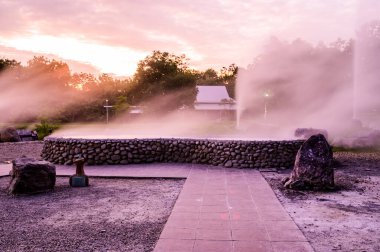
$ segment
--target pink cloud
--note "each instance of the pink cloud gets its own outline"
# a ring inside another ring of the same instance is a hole
[[[100,73],[99,69],[98,69],[94,66],[90,64],[76,61],[67,59],[63,59],[53,54],[45,54],[29,51],[18,50],[10,47],[1,46],[0,44],[0,58],[2,57],[10,59],[15,59],[23,65],[26,65],[28,60],[30,60],[35,56],[44,56],[50,59],[60,60],[65,62],[70,66],[70,70],[73,72],[80,72],[91,73],[96,75]]]
[[[0,36],[0,43],[5,39],[27,36],[33,33],[45,35],[70,37],[93,43],[110,46],[124,47],[141,52],[148,53],[153,50],[164,50],[179,54],[186,53],[192,59],[191,54],[201,56],[193,60],[193,64],[201,68],[213,66],[217,68],[232,63],[236,63],[245,66],[259,52],[262,42],[274,34],[285,39],[293,39],[300,37],[315,43],[319,41],[333,41],[339,37],[348,38],[354,35],[358,0],[339,1],[269,0],[265,1],[259,0],[248,1],[240,0],[207,1],[195,0],[191,1],[177,0],[151,1],[146,0],[138,1],[108,0],[54,1],[44,0],[32,1],[24,0],[14,1],[0,0],[0,26],[4,27]],[[373,0],[369,0],[371,4],[371,11],[380,9],[380,4]],[[367,12],[368,6],[363,8]]]

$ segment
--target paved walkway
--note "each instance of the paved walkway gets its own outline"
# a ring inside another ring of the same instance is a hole
[[[85,167],[86,174],[93,176],[118,177],[156,177],[187,178],[183,188],[155,248],[154,252],[185,252],[189,251],[200,252],[217,252],[232,251],[236,252],[275,251],[314,251],[307,240],[280,203],[269,185],[257,170],[223,168],[186,164],[154,164],[150,165],[104,166],[92,166]],[[57,175],[71,175],[76,171],[73,166],[57,166]],[[11,166],[0,165],[0,175],[8,174]]]

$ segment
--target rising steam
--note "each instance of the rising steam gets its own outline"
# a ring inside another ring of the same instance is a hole
[[[0,74],[0,122],[3,123],[32,121],[39,117],[46,117],[54,115],[56,112],[75,101],[69,95],[65,95],[65,91],[61,88],[57,88],[57,85],[52,84],[49,80],[49,76],[43,73],[27,76],[29,77],[19,77],[17,70],[8,70]]]

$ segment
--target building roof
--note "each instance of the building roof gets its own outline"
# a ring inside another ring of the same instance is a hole
[[[227,90],[225,86],[197,86],[198,91],[196,99],[196,102],[216,102],[216,103],[220,102],[224,100],[229,100],[231,99],[228,94]]]
[[[233,99],[229,97],[227,90],[225,86],[197,86],[198,91],[195,103],[194,104],[194,108],[197,110],[236,110],[236,103]]]

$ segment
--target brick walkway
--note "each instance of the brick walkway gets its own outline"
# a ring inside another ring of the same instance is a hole
[[[85,167],[86,174],[93,176],[122,177],[156,177],[187,178],[183,188],[155,248],[154,252],[180,252],[193,251],[216,252],[233,251],[237,252],[274,251],[314,251],[302,233],[279,202],[271,188],[259,172],[255,170],[223,168],[186,164],[154,164],[150,165],[108,166],[99,166]],[[72,175],[76,168],[67,166],[57,166],[57,175]],[[7,173],[5,167],[9,170],[10,166],[1,166],[0,174]]]

